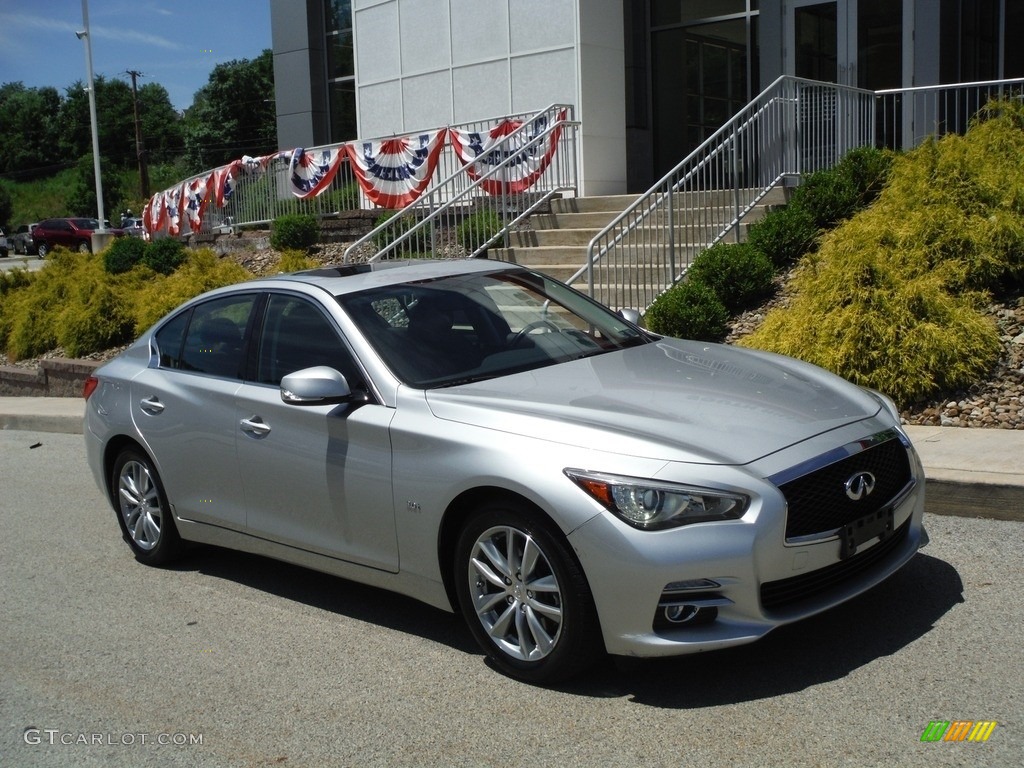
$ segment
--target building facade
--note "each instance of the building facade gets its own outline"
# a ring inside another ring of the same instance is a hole
[[[271,0],[279,142],[282,147],[312,146],[361,137],[379,137],[541,109],[555,102],[572,104],[581,123],[579,164],[585,195],[643,191],[776,78],[783,74],[855,86],[870,90],[1024,77],[1024,0],[549,0]]]

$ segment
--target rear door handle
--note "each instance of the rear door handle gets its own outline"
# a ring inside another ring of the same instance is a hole
[[[155,396],[150,396],[140,401],[140,406],[143,411],[152,415],[157,415],[163,412],[165,405]]]
[[[266,423],[256,414],[246,419],[242,419],[240,422],[241,429],[255,436],[260,437],[267,435],[271,431],[271,427]]]

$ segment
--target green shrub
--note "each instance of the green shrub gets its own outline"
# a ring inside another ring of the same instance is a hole
[[[748,236],[748,243],[766,256],[776,268],[781,269],[787,267],[814,248],[819,232],[812,214],[804,206],[790,204],[783,208],[772,211],[759,221],[751,225]]]
[[[383,251],[402,236],[413,228],[418,220],[414,214],[399,216],[397,211],[387,211],[377,218],[374,224],[375,228],[395,219],[390,225],[376,234],[373,239],[374,244],[378,252]],[[399,257],[404,255],[423,254],[431,251],[430,240],[431,234],[430,229],[425,227],[421,229],[415,234],[404,240],[394,249],[388,252],[387,257],[392,258]]]
[[[735,313],[769,296],[773,291],[774,267],[770,260],[760,251],[748,244],[730,244],[720,243],[698,255],[687,271],[687,281],[700,283],[710,288],[729,311]]]
[[[156,239],[148,244],[141,263],[156,272],[165,275],[170,275],[186,261],[187,250],[184,244],[176,238],[172,237]]]
[[[281,255],[280,261],[278,265],[278,273],[284,273],[295,272],[312,268],[317,265],[303,252],[298,250],[286,250]]]
[[[501,217],[494,210],[482,210],[470,215],[456,228],[456,238],[468,254],[473,253],[500,231],[502,227]]]
[[[331,202],[330,209],[339,211],[354,210],[360,208],[360,188],[358,182],[352,181],[345,185],[328,193],[331,197]]]
[[[141,238],[131,237],[117,237],[103,253],[103,261],[106,271],[111,274],[119,274],[127,271],[143,261],[147,245]]]
[[[686,281],[675,285],[656,299],[647,312],[644,319],[648,328],[656,333],[675,337],[717,342],[724,338],[727,330],[728,312],[713,290],[701,283]]]
[[[306,214],[289,214],[277,217],[272,224],[270,239],[271,246],[276,250],[306,250],[318,242],[320,235],[320,226],[316,217]]]

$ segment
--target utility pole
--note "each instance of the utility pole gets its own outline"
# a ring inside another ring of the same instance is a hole
[[[149,198],[150,190],[150,184],[141,128],[137,90],[137,78],[143,75],[140,71],[129,70],[125,73],[131,75],[135,128],[135,139],[138,165],[139,169],[141,198],[145,201]]]

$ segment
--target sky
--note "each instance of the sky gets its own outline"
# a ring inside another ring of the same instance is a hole
[[[181,112],[192,104],[194,93],[206,84],[214,65],[232,60],[252,59],[271,46],[270,0],[87,0],[94,75],[131,82],[127,70],[142,72],[138,85],[155,82],[167,89],[173,107]],[[53,86],[63,95],[68,87],[87,78],[85,43],[74,34],[84,28],[82,0],[0,0],[0,84],[20,81],[27,87]]]

